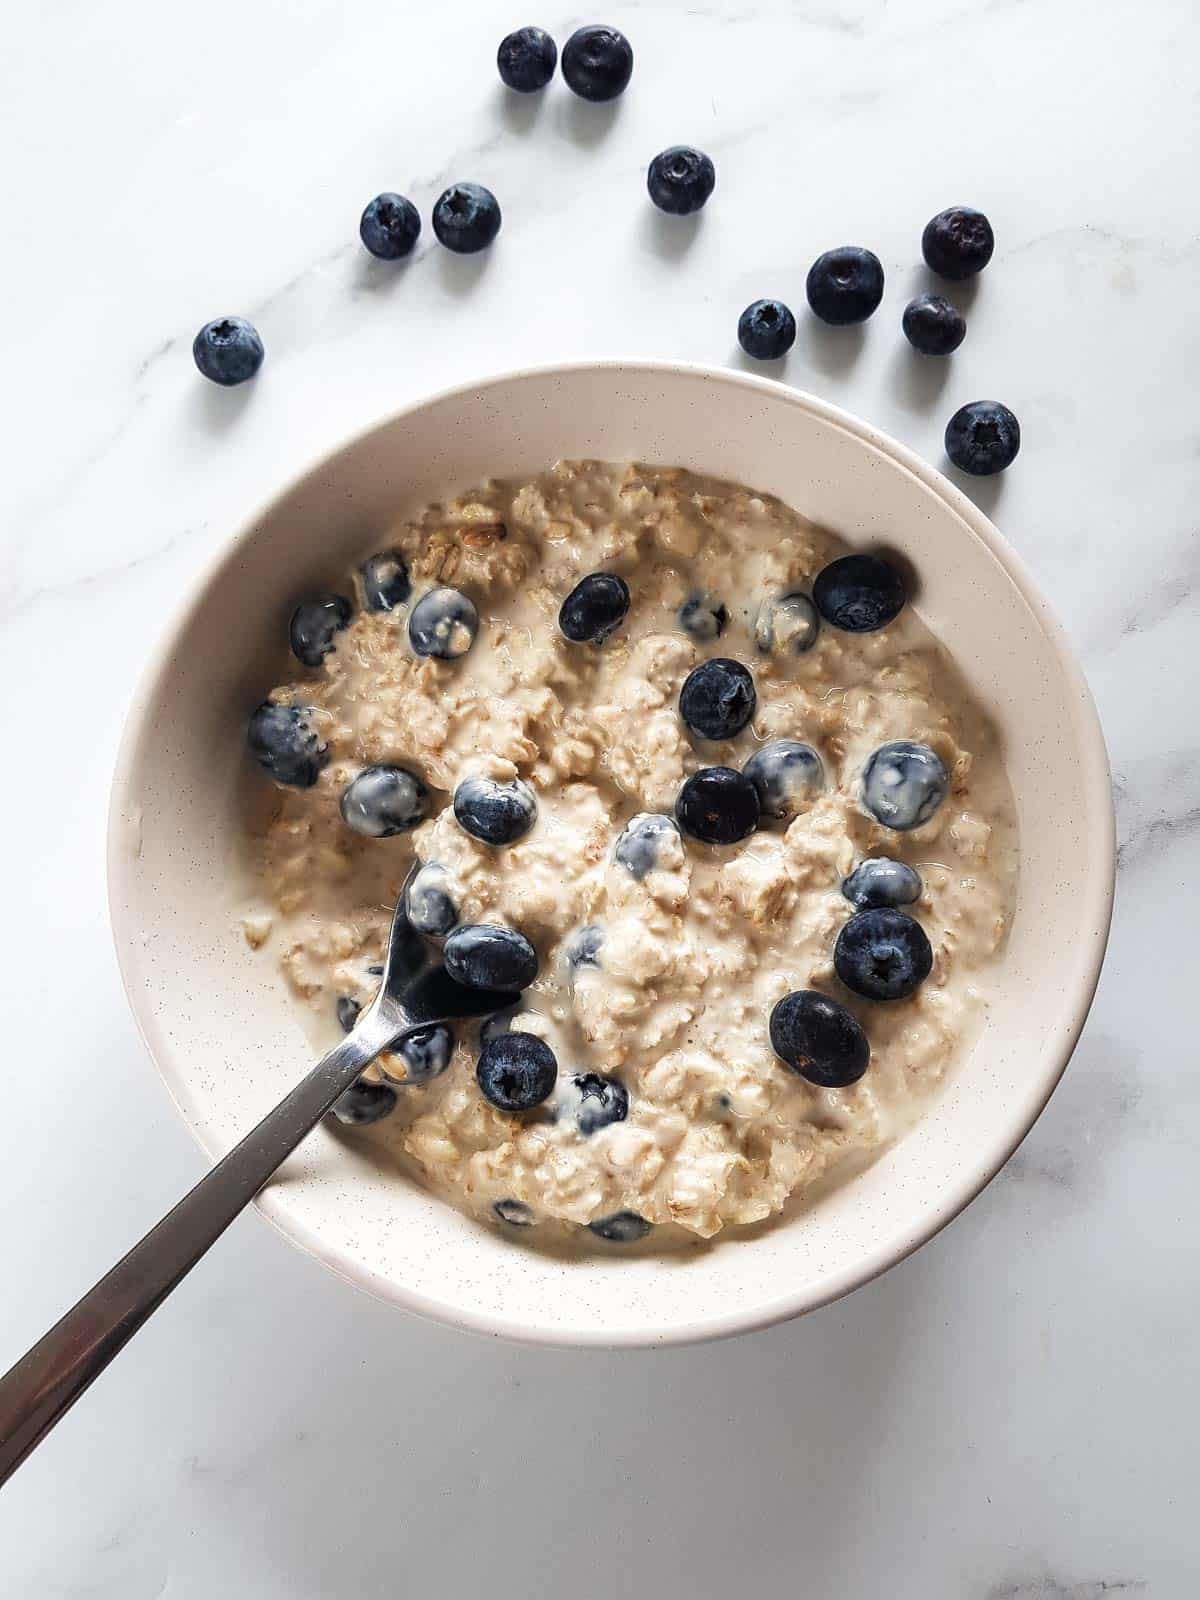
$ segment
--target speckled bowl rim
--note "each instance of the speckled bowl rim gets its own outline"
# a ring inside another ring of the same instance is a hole
[[[721,1338],[770,1326],[835,1301],[907,1258],[961,1213],[1003,1167],[1031,1130],[1065,1071],[1089,1011],[1101,971],[1112,916],[1116,863],[1115,823],[1108,756],[1094,700],[1063,629],[1025,566],[988,517],[940,471],[890,436],[834,404],[770,378],[691,362],[613,359],[545,364],[508,370],[433,392],[347,436],[300,472],[249,516],[197,579],[143,671],[129,709],[118,752],[110,795],[106,851],[109,910],[119,971],[138,1030],[174,1104],[206,1158],[214,1163],[226,1152],[206,1139],[186,1114],[170,1048],[160,1038],[126,956],[138,931],[117,886],[131,867],[120,842],[121,817],[136,800],[131,787],[148,727],[144,714],[186,628],[207,602],[210,589],[282,503],[323,472],[343,453],[433,405],[478,395],[519,381],[564,379],[594,373],[687,376],[759,393],[814,416],[878,451],[933,492],[985,545],[1033,612],[1052,648],[1065,683],[1083,783],[1090,800],[1090,842],[1097,865],[1079,910],[1080,927],[1092,932],[1092,952],[1058,1048],[1047,1051],[1019,1113],[981,1154],[976,1168],[931,1197],[920,1227],[902,1239],[886,1239],[825,1279],[819,1291],[802,1289],[652,1333],[616,1323],[589,1330],[564,1330],[450,1304],[386,1278],[327,1243],[319,1232],[291,1216],[284,1197],[268,1186],[253,1204],[289,1242],[324,1264],[345,1281],[375,1297],[431,1319],[475,1332],[537,1345],[610,1348],[678,1345]]]

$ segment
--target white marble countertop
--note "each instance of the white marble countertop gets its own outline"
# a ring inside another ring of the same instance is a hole
[[[1175,1600],[1200,1588],[1192,1493],[1197,1366],[1196,1048],[1183,1019],[1200,851],[1200,748],[1197,743],[1197,72],[1200,14],[1189,0],[1099,5],[1078,0],[672,0],[611,6],[638,58],[630,92],[609,111],[574,102],[558,79],[540,103],[509,102],[493,74],[498,36],[528,18],[482,0],[444,5],[99,0],[24,8],[0,65],[6,219],[0,653],[9,780],[3,787],[8,1113],[0,1130],[0,1367],[13,1358],[201,1172],[201,1161],[136,1040],[109,947],[102,866],[106,787],[134,676],[188,584],[246,512],[328,445],[426,390],[526,361],[629,354],[733,362],[736,315],[751,297],[778,293],[802,311],[804,272],[816,252],[847,239],[874,247],[889,273],[885,305],[859,338],[803,326],[784,378],[860,412],[937,461],[945,418],[966,399],[1002,398],[1024,424],[1020,461],[977,494],[1034,570],[1075,641],[1099,701],[1116,772],[1122,865],[1115,933],[1094,1014],[1061,1090],[1016,1159],[958,1223],[886,1278],[805,1321],[713,1347],[629,1355],[527,1351],[426,1325],[355,1294],[247,1215],[0,1495],[0,1591],[7,1599],[438,1596],[668,1597],[750,1592],[922,1600]],[[925,219],[959,200],[989,211],[999,242],[951,364],[918,363],[898,333]],[[676,141],[698,142],[717,161],[718,189],[698,228],[663,223],[643,193],[647,158]],[[430,200],[455,177],[488,183],[504,206],[504,232],[487,258],[451,259],[429,236]],[[229,393],[205,385],[190,365],[194,329],[228,311],[252,317],[269,349],[258,383]],[[427,220],[418,258],[397,272],[373,266],[355,238],[361,204],[385,186],[409,192]],[[540,14],[561,41],[580,17]]]

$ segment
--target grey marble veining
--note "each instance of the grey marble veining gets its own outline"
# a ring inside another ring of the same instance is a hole
[[[97,1],[20,9],[0,64],[5,203],[0,658],[8,768],[5,950],[13,1090],[0,1136],[1,1362],[33,1339],[199,1172],[199,1158],[147,1065],[119,991],[103,903],[103,809],[119,725],[136,675],[183,592],[240,519],[321,451],[425,391],[528,361],[631,354],[745,365],[734,340],[738,312],[760,294],[789,300],[801,332],[778,376],[861,412],[937,462],[946,417],[965,400],[1000,398],[1021,416],[1023,453],[1004,479],[962,483],[1017,546],[1065,623],[1093,684],[1112,751],[1121,852],[1117,920],[1094,1013],[1062,1088],[1006,1171],[951,1229],[883,1280],[795,1326],[670,1356],[524,1352],[409,1320],[354,1294],[246,1217],[0,1496],[0,1593],[8,1600],[390,1597],[397,1593],[654,1597],[753,1592],[930,1600],[1192,1600],[1200,1578],[1190,1499],[1200,1289],[1195,1130],[1200,1113],[1190,933],[1200,866],[1198,427],[1200,14],[1190,0],[891,0],[645,0],[604,11],[634,40],[636,73],[622,102],[587,107],[563,89],[517,103],[495,81],[494,45],[521,17],[486,0],[431,7]],[[950,363],[920,362],[899,336],[902,303],[930,283],[917,249],[924,220],[952,202],[979,204],[994,218],[998,253],[979,285],[953,288],[969,333]],[[883,308],[861,333],[824,330],[804,315],[803,275],[817,252],[846,241],[876,249],[889,279]],[[268,347],[260,380],[234,393],[203,385],[189,359],[197,326],[229,311],[253,317]],[[648,207],[644,167],[658,148],[684,140],[709,150],[719,177],[706,213],[677,225]],[[454,260],[432,240],[431,200],[456,177],[494,188],[506,220],[487,257]],[[395,270],[366,259],[356,240],[360,207],[385,186],[411,193],[427,224],[415,257]],[[68,964],[80,999],[68,1030],[28,1066]],[[540,15],[561,41],[583,16]]]

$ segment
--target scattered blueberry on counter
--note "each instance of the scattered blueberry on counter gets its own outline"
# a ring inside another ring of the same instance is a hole
[[[881,824],[897,831],[909,831],[922,825],[933,816],[948,792],[950,778],[940,757],[929,747],[912,741],[893,741],[880,746],[869,758],[863,771],[862,798],[867,811]]]
[[[404,1084],[423,1086],[447,1070],[452,1056],[454,1043],[453,1032],[444,1024],[433,1024],[412,1030],[398,1042],[391,1053],[403,1062],[405,1070]],[[381,1058],[381,1069],[388,1077],[387,1055]]]
[[[497,66],[500,77],[506,86],[522,94],[534,93],[545,87],[552,79],[558,60],[557,46],[553,38],[541,28],[526,25],[510,33],[501,41],[497,53]]]
[[[500,991],[520,991],[532,984],[537,976],[539,964],[536,952],[527,939],[516,930],[496,924],[466,924],[454,929],[446,938],[443,955],[446,972],[456,981],[470,988]]]
[[[485,187],[472,183],[457,183],[447,188],[439,197],[433,209],[432,220],[435,235],[445,247],[458,254],[471,254],[482,250],[491,244],[499,233],[502,219],[500,207],[494,195]]]
[[[624,1086],[615,1079],[595,1072],[572,1075],[561,1088],[559,1097],[560,1114],[573,1116],[580,1133],[586,1138],[608,1125],[625,1120],[628,1114],[629,1096]]]
[[[442,587],[427,592],[414,606],[409,616],[408,633],[411,646],[416,655],[444,660],[456,660],[467,654],[476,639],[479,623],[476,607],[466,595],[454,588]]]
[[[580,28],[570,36],[562,52],[562,75],[569,88],[583,99],[595,102],[605,102],[618,97],[628,85],[633,69],[633,54],[628,39],[615,28],[594,25]]]
[[[630,821],[619,836],[614,847],[613,858],[638,881],[643,880],[648,873],[659,866],[661,841],[668,835],[679,836],[679,827],[673,819],[662,814],[638,813]]]
[[[744,764],[743,773],[752,783],[757,794],[762,816],[776,821],[791,821],[824,787],[824,770],[820,756],[810,745],[791,739],[778,739],[764,745]]]
[[[993,401],[979,401],[960,407],[947,424],[944,442],[947,455],[956,468],[974,476],[986,476],[1005,470],[1016,457],[1020,449],[1021,435],[1018,419],[1008,407]]]
[[[752,675],[740,662],[718,657],[702,662],[689,673],[682,686],[679,698],[680,715],[690,731],[699,737],[711,741],[731,739],[743,730],[754,716],[757,698]]]
[[[261,338],[252,324],[240,317],[226,317],[211,321],[203,326],[194,339],[192,350],[196,368],[209,380],[222,386],[235,386],[255,376],[261,367],[265,353]]]
[[[515,1199],[505,1198],[494,1202],[492,1209],[498,1220],[515,1227],[526,1227],[534,1224],[534,1213],[528,1205]]]
[[[416,207],[405,196],[392,192],[382,192],[369,202],[361,215],[359,231],[361,241],[370,254],[378,259],[391,261],[405,258],[412,252],[421,231],[421,219]]]
[[[295,656],[306,666],[318,668],[335,644],[335,635],[347,627],[352,613],[350,602],[340,595],[332,594],[303,602],[295,608],[289,624],[289,644]]]
[[[776,651],[803,654],[813,648],[819,635],[820,619],[813,601],[802,592],[796,591],[779,596],[769,597],[761,602],[755,617],[754,629],[755,643],[761,653],[770,654]]]
[[[551,1048],[538,1036],[511,1030],[493,1037],[483,1046],[477,1062],[476,1079],[482,1094],[495,1108],[508,1113],[519,1113],[532,1109],[546,1100],[553,1090],[557,1077],[557,1061]]]
[[[417,775],[399,766],[377,765],[365,768],[343,789],[339,802],[342,818],[351,830],[366,838],[385,838],[409,831],[420,823],[429,812],[430,797],[427,788]]]
[[[763,361],[782,359],[794,344],[797,329],[794,315],[783,302],[769,298],[754,301],[746,307],[739,318],[737,335],[740,346],[750,357]]]
[[[817,609],[825,620],[842,631],[857,633],[876,631],[893,621],[903,608],[907,598],[904,580],[894,565],[880,557],[862,553],[856,553],[839,558],[822,569],[814,582],[813,595]]]
[[[604,943],[605,936],[603,928],[596,924],[588,924],[576,930],[565,942],[564,953],[568,967],[573,971],[581,967],[599,968],[601,964],[599,957],[599,953]]]
[[[729,621],[727,607],[704,591],[690,596],[679,609],[678,620],[680,628],[698,641],[710,642],[721,635]]]
[[[986,267],[994,251],[994,235],[989,220],[983,213],[968,207],[952,207],[930,219],[922,234],[922,253],[929,268],[941,277],[954,281],[961,281],[976,275]]]
[[[702,842],[720,845],[733,844],[749,836],[758,826],[761,809],[754,783],[742,774],[724,766],[701,769],[689,777],[681,787],[676,803],[676,817],[682,831]]]
[[[913,993],[928,975],[932,967],[932,952],[929,940],[921,925],[904,912],[888,907],[880,907],[855,913],[843,927],[835,944],[834,965],[838,976],[848,989],[868,999],[883,1001],[905,998]]]
[[[846,326],[860,323],[868,319],[881,303],[884,285],[884,273],[879,259],[869,250],[855,246],[843,246],[820,255],[810,269],[805,283],[809,307],[820,320],[835,326]]]
[[[929,356],[947,356],[962,344],[966,331],[966,322],[961,312],[946,299],[938,295],[925,294],[910,301],[903,312],[902,325],[904,335],[916,351]]]
[[[633,1243],[645,1237],[651,1230],[652,1225],[645,1219],[636,1213],[628,1211],[621,1211],[587,1224],[588,1229],[594,1234],[607,1242],[620,1243]]]
[[[495,846],[511,845],[529,832],[537,818],[537,803],[532,789],[519,778],[507,783],[481,777],[463,779],[454,792],[453,803],[454,816],[464,831],[482,842]]]
[[[247,732],[247,745],[252,756],[275,782],[298,788],[312,788],[329,759],[329,749],[320,739],[312,724],[312,708],[305,706],[283,706],[267,700],[257,707],[249,720]]]
[[[702,209],[711,195],[715,185],[715,168],[710,158],[702,152],[687,146],[673,146],[662,151],[650,163],[647,176],[647,186],[651,200],[663,212],[674,215],[688,215]]]
[[[406,909],[412,928],[425,937],[440,938],[448,934],[458,921],[458,911],[448,887],[450,880],[444,868],[436,861],[421,866],[408,886],[406,897]]]
[[[769,1032],[772,1048],[786,1065],[809,1082],[821,1088],[844,1088],[856,1083],[866,1071],[870,1060],[870,1047],[862,1027],[851,1013],[835,1000],[817,991],[803,990],[789,993],[776,1004],[770,1015]]]
[[[364,599],[367,609],[373,612],[388,612],[407,601],[411,593],[411,582],[407,564],[401,552],[394,550],[384,550],[370,557],[360,568]]]
[[[897,908],[915,902],[922,893],[922,880],[916,870],[906,863],[883,857],[865,859],[842,883],[842,892],[845,898],[859,910],[883,907]]]
[[[596,572],[582,578],[562,602],[558,622],[563,636],[573,643],[603,643],[624,620],[630,608],[630,592],[624,580],[616,574]]]
[[[358,1080],[335,1101],[331,1113],[341,1123],[351,1126],[364,1126],[378,1121],[389,1115],[396,1107],[398,1097],[395,1090],[386,1085]]]

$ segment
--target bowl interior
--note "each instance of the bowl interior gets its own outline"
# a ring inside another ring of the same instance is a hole
[[[311,1051],[272,961],[250,961],[236,918],[245,869],[238,845],[245,717],[272,682],[290,609],[302,595],[337,578],[399,514],[491,475],[534,473],[563,456],[678,464],[770,492],[854,543],[884,542],[904,553],[919,576],[918,609],[996,721],[1016,802],[1021,858],[1018,910],[977,1041],[921,1124],[864,1172],[788,1222],[679,1258],[563,1261],[518,1248],[452,1210],[326,1130],[318,1128],[259,1201],[288,1236],[357,1283],[414,1309],[479,1329],[559,1342],[665,1342],[740,1330],[808,1309],[860,1283],[929,1237],[986,1182],[1027,1131],[1061,1073],[1091,998],[1107,932],[1114,859],[1106,757],[1091,701],[1053,620],[986,519],[943,479],[893,443],[826,405],[760,379],[688,368],[608,366],[531,371],[439,397],[392,420],[331,456],[252,521],[210,574],[148,674],[132,711],[114,791],[110,852],[112,910],[123,976],[150,1049],[182,1113],[210,1156],[225,1152],[306,1068]]]

